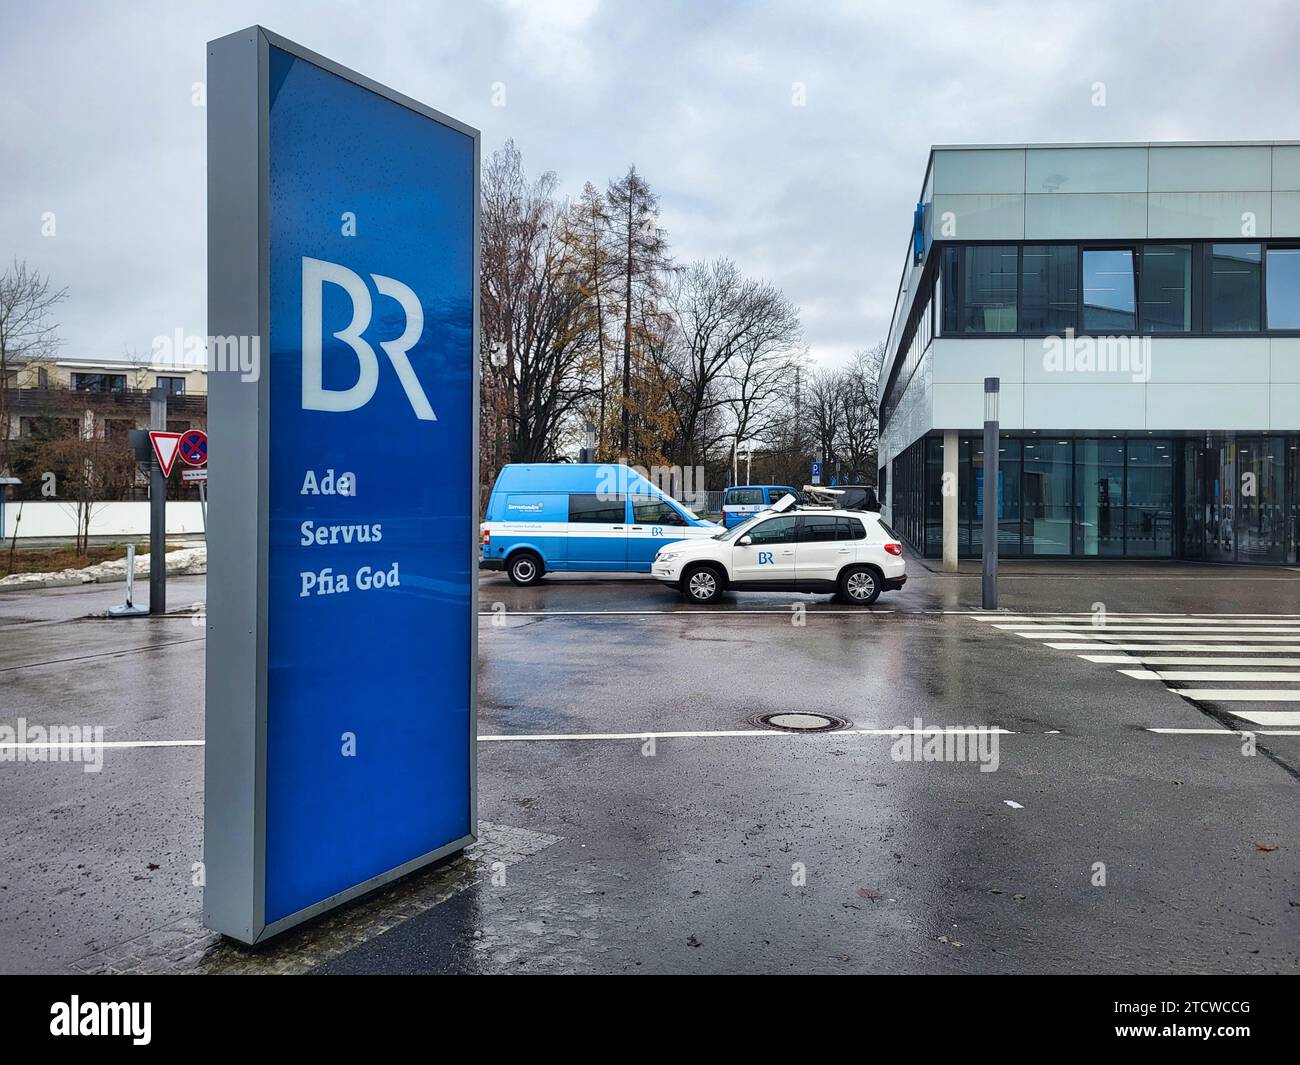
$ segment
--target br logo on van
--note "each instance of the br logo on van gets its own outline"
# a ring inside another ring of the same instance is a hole
[[[360,409],[372,399],[379,382],[379,362],[373,347],[362,336],[372,318],[372,297],[364,278],[344,266],[304,256],[302,260],[302,408],[309,410],[342,412]],[[405,314],[405,327],[400,337],[378,342],[392,366],[418,420],[436,420],[436,416],[406,354],[420,339],[424,326],[423,310],[416,294],[402,282],[377,274],[370,274],[378,293],[396,299]],[[322,382],[323,289],[326,282],[339,286],[348,294],[352,304],[352,320],[346,328],[331,335],[349,345],[357,358],[359,369],[357,382],[347,389],[326,389]]]
[[[757,560],[759,565],[772,565],[774,556],[772,552],[764,551],[760,551],[757,555]]]

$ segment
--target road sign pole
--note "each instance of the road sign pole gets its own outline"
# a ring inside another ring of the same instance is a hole
[[[205,542],[207,537],[207,510],[206,487],[206,480],[199,480],[198,486],[200,501],[201,513]]]
[[[982,607],[987,610],[996,610],[998,603],[997,572],[998,563],[1000,432],[998,406],[1000,378],[985,378],[985,402],[983,482]]]
[[[164,614],[166,610],[166,513],[165,509],[166,477],[155,455],[151,468],[150,495],[150,579],[149,612],[154,615]],[[149,390],[150,404],[150,429],[165,431],[167,427],[167,394],[164,388],[156,387]]]

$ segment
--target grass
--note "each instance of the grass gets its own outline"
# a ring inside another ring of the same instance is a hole
[[[0,553],[0,577],[12,574],[54,572],[66,569],[78,569],[99,563],[126,558],[127,544],[93,545],[87,547],[85,554],[78,556],[72,546],[44,548],[19,546],[13,554],[13,568],[10,569],[9,545],[5,543]],[[136,554],[149,554],[148,542],[136,546]],[[179,546],[169,545],[166,550],[170,552],[179,550]]]

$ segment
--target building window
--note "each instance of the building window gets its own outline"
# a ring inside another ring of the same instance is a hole
[[[1174,445],[1168,440],[1130,440],[1127,445],[1127,494],[1125,514],[1125,531],[1126,553],[1131,557],[1167,557],[1172,554],[1173,536],[1173,475]]]
[[[1077,326],[1078,306],[1078,260],[1077,247],[1073,245],[1045,245],[1041,246],[1026,246],[1023,250],[1021,274],[1022,286],[1020,328],[1023,332],[1054,334]]]
[[[1054,441],[1026,441],[1023,445],[1023,467],[1022,500],[1024,554],[1029,555],[1070,555],[1071,544],[1073,484],[1072,479],[1073,448],[1070,439]]]
[[[1132,333],[1136,331],[1136,309],[1133,250],[1127,249],[1084,249],[1083,254],[1083,329],[1088,332],[1110,334]]]
[[[1213,332],[1241,332],[1258,331],[1260,327],[1261,275],[1262,257],[1260,244],[1213,244],[1211,248],[1209,283],[1209,330]]]
[[[181,396],[185,396],[185,378],[176,376],[158,376],[155,380],[156,387],[163,388],[167,395]]]
[[[1192,250],[1190,245],[1145,245],[1142,249],[1140,279],[1142,333],[1168,333],[1189,332],[1192,327]]]
[[[1123,556],[1124,551],[1123,525],[1125,470],[1125,446],[1123,441],[1084,439],[1076,443],[1075,498],[1075,553],[1087,557]]]
[[[1269,248],[1267,252],[1267,306],[1268,328],[1276,330],[1300,330],[1300,248]]]
[[[80,392],[101,393],[115,393],[126,392],[126,374],[92,373],[73,372],[71,376],[73,390]]]
[[[1001,557],[1019,556],[1021,552],[1021,440],[1003,437],[1000,442],[997,498],[998,552]],[[972,439],[970,486],[970,542],[972,554],[978,556],[982,553],[984,506],[984,456],[982,436]]]
[[[1013,245],[971,245],[945,250],[944,285],[952,304],[945,308],[944,332],[973,334],[1017,332],[1018,248]]]

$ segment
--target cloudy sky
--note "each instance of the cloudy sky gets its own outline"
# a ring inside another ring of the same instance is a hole
[[[554,169],[571,195],[588,179],[602,185],[634,162],[656,189],[676,259],[730,255],[748,272],[779,284],[800,307],[813,358],[832,363],[883,338],[892,304],[930,143],[1184,139],[1300,139],[1300,4],[1115,1],[1108,3],[657,2],[653,0],[366,0],[362,2],[76,3],[0,1],[0,259],[25,258],[71,291],[59,315],[64,357],[100,359],[149,350],[154,336],[205,332],[205,110],[192,104],[194,83],[204,80],[204,42],[256,22],[483,130],[485,154],[514,137],[530,170]],[[54,214],[55,236],[41,235],[45,213]],[[1093,105],[1097,82],[1105,85],[1105,107]],[[504,107],[492,102],[496,83],[504,85]]]

